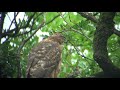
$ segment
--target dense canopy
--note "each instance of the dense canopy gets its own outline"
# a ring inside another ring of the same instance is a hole
[[[49,36],[55,34],[53,33],[59,32],[63,34],[65,38],[65,41],[63,45],[62,56],[62,61],[61,68],[60,72],[58,76],[60,78],[77,78],[92,77],[90,78],[97,77],[101,77],[105,78],[114,77],[120,77],[120,22],[120,13],[118,12],[0,12],[0,67],[0,77],[3,78],[25,78],[26,76],[26,72],[28,57],[28,55],[32,48],[36,45],[41,41]]]

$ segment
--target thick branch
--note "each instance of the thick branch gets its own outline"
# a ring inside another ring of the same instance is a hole
[[[93,43],[94,55],[94,59],[99,65],[101,69],[102,67],[102,69],[105,73],[106,74],[111,76],[112,77],[117,77],[118,75],[119,69],[113,65],[113,64],[110,59],[108,55],[107,46],[107,42],[109,38],[114,32],[114,24],[113,19],[115,15],[115,13],[113,12],[103,12],[102,14],[101,12],[100,19],[96,28],[96,32],[95,33]]]
[[[114,30],[114,34],[118,35],[120,38],[120,31],[119,31],[115,29]]]
[[[2,33],[4,21],[5,15],[6,13],[5,12],[1,12],[0,23],[0,41],[2,37]]]
[[[96,16],[93,16],[88,13],[78,12],[79,14],[85,18],[94,22],[95,23],[99,22],[98,21],[95,17]]]

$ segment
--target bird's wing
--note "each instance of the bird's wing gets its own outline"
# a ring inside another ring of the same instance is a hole
[[[28,68],[27,72],[31,75],[33,76],[31,77],[38,77],[36,78],[41,77],[49,77],[49,76],[57,66],[59,62],[61,56],[59,55],[61,55],[60,52],[61,52],[60,49],[59,45],[57,43],[53,42],[43,42],[42,44],[41,42],[39,46],[38,44],[38,47],[33,48],[33,49],[29,56]]]

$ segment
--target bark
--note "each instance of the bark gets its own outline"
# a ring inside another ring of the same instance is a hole
[[[6,12],[0,12],[0,16],[1,14],[0,19],[0,41],[1,43],[2,33],[3,27],[5,16]]]
[[[119,68],[118,68],[115,66],[113,64],[110,59],[108,55],[107,46],[107,42],[109,38],[114,32],[114,21],[113,21],[115,14],[115,12],[102,12],[100,15],[99,21],[98,21],[96,29],[94,36],[93,44],[94,54],[93,56],[95,61],[99,64],[100,67],[103,71],[105,76],[110,77],[120,77],[120,72]]]

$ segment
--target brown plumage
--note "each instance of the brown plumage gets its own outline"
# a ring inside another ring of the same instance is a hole
[[[32,49],[29,55],[27,69],[27,78],[57,78],[57,76],[60,70],[61,60],[61,55],[62,51],[61,44],[63,43],[64,39],[64,37],[59,33],[57,33],[40,42],[37,46]]]

